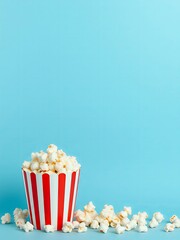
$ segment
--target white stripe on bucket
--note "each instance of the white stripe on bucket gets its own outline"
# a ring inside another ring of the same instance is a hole
[[[56,230],[57,228],[57,220],[58,204],[58,174],[51,174],[50,177],[50,198],[51,214],[51,223],[55,228]]]
[[[29,193],[30,200],[32,215],[33,223],[36,229],[36,221],[35,217],[34,204],[32,192],[32,188],[30,174],[29,172],[25,172],[27,173],[27,178]]]
[[[40,174],[36,174],[37,189],[38,197],[39,213],[40,218],[40,222],[41,230],[45,229],[44,228],[45,223],[44,208],[44,198],[43,194],[42,179],[42,175]]]
[[[71,187],[71,182],[72,174],[73,173],[69,172],[66,174],[66,178],[65,191],[64,207],[64,211],[63,222],[64,224],[67,220],[68,216],[69,202]]]

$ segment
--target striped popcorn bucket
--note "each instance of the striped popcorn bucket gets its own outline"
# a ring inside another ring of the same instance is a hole
[[[54,173],[49,174],[49,173],[35,173],[22,170],[25,189],[27,203],[29,211],[30,219],[31,222],[37,230],[43,230],[44,225],[53,225],[56,230],[62,230],[63,223],[68,221],[72,221],[74,212],[79,180],[80,170],[70,173],[69,172],[65,174],[63,173],[58,174]]]

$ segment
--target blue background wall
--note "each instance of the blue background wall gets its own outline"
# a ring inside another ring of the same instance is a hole
[[[104,0],[80,1],[18,1],[0,0],[0,167],[0,213],[11,211],[16,207],[26,207],[25,198],[21,174],[21,165],[24,160],[29,159],[32,151],[45,150],[49,143],[54,143],[68,153],[77,156],[82,168],[77,207],[83,207],[87,201],[92,200],[99,210],[106,203],[112,204],[119,210],[124,204],[133,206],[135,211],[144,210],[151,212],[159,209],[166,215],[180,212],[178,208],[180,197],[180,174],[180,63],[180,5],[179,1],[156,0],[146,1],[108,1]]]

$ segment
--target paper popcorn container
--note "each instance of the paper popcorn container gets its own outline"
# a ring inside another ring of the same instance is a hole
[[[70,173],[65,173],[67,174],[62,173],[58,174],[54,173],[49,174],[49,173],[35,173],[22,170],[24,183],[27,202],[30,218],[31,223],[33,224],[35,228],[39,230],[43,230],[45,225],[53,225],[56,230],[62,230],[63,223],[68,221],[72,221],[74,212],[79,180],[80,170]]]

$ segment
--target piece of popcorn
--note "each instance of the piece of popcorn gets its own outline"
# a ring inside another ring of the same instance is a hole
[[[120,220],[120,224],[123,226],[125,226],[130,222],[129,218],[125,217],[127,218],[124,218]]]
[[[147,232],[148,231],[148,227],[145,225],[138,225],[137,227],[137,231],[140,232]]]
[[[55,163],[57,159],[58,159],[57,154],[56,152],[51,152],[53,153],[49,154],[48,159],[49,162],[54,163]]]
[[[93,203],[92,202],[91,200],[87,205],[84,206],[84,210],[88,212],[93,212],[95,209],[95,207]]]
[[[73,224],[70,222],[65,222],[62,229],[63,232],[68,233],[72,232],[73,228]]]
[[[11,217],[9,213],[4,214],[1,218],[1,223],[4,224],[10,223],[11,219]]]
[[[44,152],[42,152],[39,156],[39,161],[43,163],[47,162],[48,158],[48,154]]]
[[[94,229],[98,229],[99,228],[99,224],[97,220],[93,220],[91,223],[90,227]]]
[[[126,228],[122,226],[119,224],[117,224],[117,226],[115,228],[116,233],[119,234],[123,234],[126,229]]]
[[[173,223],[175,227],[176,228],[180,228],[180,219],[176,219]]]
[[[170,223],[167,223],[164,228],[164,229],[166,232],[170,232],[174,231],[174,227],[175,228],[174,224]]]
[[[170,219],[171,224],[172,223],[179,218],[175,215],[173,215]]]
[[[60,172],[64,167],[63,163],[61,162],[56,162],[54,166],[54,169],[58,172]]]
[[[79,222],[77,221],[73,221],[72,224],[73,224],[73,228],[76,229],[78,228],[79,224]]]
[[[40,163],[40,170],[44,171],[48,171],[49,169],[49,167],[47,163]]]
[[[23,165],[22,167],[28,169],[30,168],[31,162],[27,161],[25,161],[24,160]]]
[[[31,155],[32,162],[33,161],[38,161],[39,163],[40,158],[39,160],[40,154],[39,152],[33,152]]]
[[[137,222],[139,218],[140,217],[136,214],[132,216],[131,220],[135,220]]]
[[[28,216],[29,214],[29,211],[26,209],[25,208],[22,212],[22,214],[25,220]]]
[[[25,219],[24,218],[20,218],[15,221],[16,226],[20,228],[21,229],[23,229],[23,227],[25,223]]]
[[[147,219],[148,217],[148,216],[147,212],[143,211],[145,212],[139,212],[138,215],[141,219],[142,218]]]
[[[159,224],[157,220],[153,217],[151,221],[149,223],[149,227],[152,228],[156,228]]]
[[[118,223],[119,225],[120,223],[120,219],[115,215],[112,219],[112,220],[110,224],[111,227],[116,227]]]
[[[22,209],[18,208],[15,208],[13,212],[13,215],[16,215],[20,212],[22,212]]]
[[[159,212],[155,212],[153,215],[153,217],[159,222],[157,223],[161,223],[164,219],[163,215]]]
[[[85,213],[85,221],[84,221],[87,227],[88,226],[91,224],[91,223],[93,219],[90,213],[86,212]]]
[[[97,215],[95,218],[95,220],[97,220],[99,224],[102,223],[107,224],[105,225],[109,226],[109,222],[105,217],[104,219],[101,215]]]
[[[58,159],[63,158],[61,157],[66,156],[65,152],[62,151],[64,150],[57,150],[57,153]]]
[[[137,226],[137,221],[136,220],[132,220],[128,223],[127,223],[126,227],[125,227],[127,231],[129,231],[136,228]]]
[[[85,213],[83,211],[79,210],[77,210],[74,214],[75,219],[79,222],[84,222],[85,220]]]
[[[58,149],[56,145],[52,144],[50,144],[47,149],[47,153],[50,154],[56,152],[57,152]]]
[[[124,206],[124,211],[126,211],[128,215],[131,215],[132,213],[132,209],[133,208],[129,207]]]
[[[109,228],[107,224],[101,223],[100,224],[99,228],[100,232],[107,233],[107,232]]]
[[[24,219],[25,220],[28,216],[28,210],[27,209],[21,210],[23,209],[16,208],[13,213],[14,214],[14,218],[15,222],[19,219]]]
[[[111,221],[114,216],[115,215],[113,206],[111,205],[104,205],[104,207],[100,214],[100,216],[106,219],[110,222],[111,222]]]
[[[31,162],[30,168],[32,172],[33,171],[40,169],[39,168],[39,162],[38,161],[35,161]]]
[[[86,224],[83,222],[81,222],[78,227],[78,232],[80,233],[88,231],[87,230]]]
[[[122,211],[117,214],[117,216],[121,219],[129,217],[128,216],[128,215],[127,211]]]
[[[49,171],[50,171],[54,172],[55,170],[55,164],[53,163],[48,163],[48,165]]]
[[[139,217],[137,222],[139,226],[142,226],[147,224],[147,222],[144,217],[140,216],[142,217]]]
[[[26,232],[33,231],[34,227],[31,223],[27,221],[22,227],[22,229]]]
[[[55,230],[54,226],[52,225],[45,225],[44,228],[45,232],[49,233],[50,232],[54,232]]]

